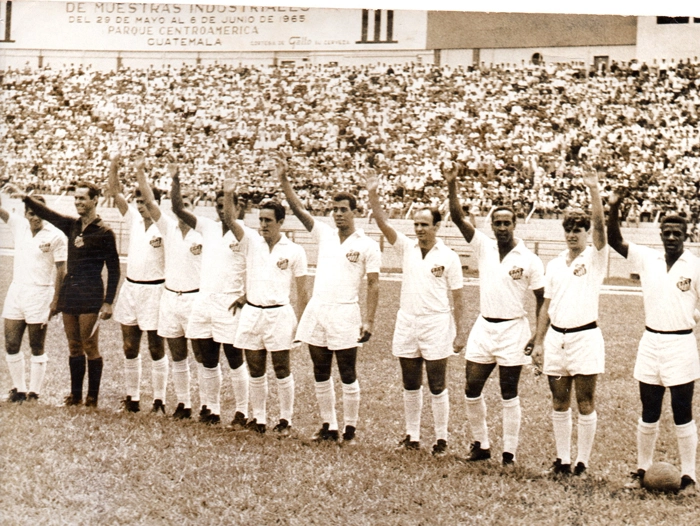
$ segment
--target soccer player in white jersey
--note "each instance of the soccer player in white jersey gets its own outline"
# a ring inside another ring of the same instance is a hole
[[[188,352],[185,332],[194,301],[198,294],[201,269],[202,236],[181,220],[172,218],[161,212],[146,178],[144,169],[145,159],[143,152],[137,152],[135,163],[138,187],[147,209],[163,237],[165,245],[165,289],[161,297],[158,324],[158,335],[167,340],[173,361],[172,368],[172,377],[178,404],[173,414],[176,419],[191,419],[190,372],[187,358]],[[177,171],[177,165],[171,156],[168,160],[168,170],[172,178]],[[183,199],[184,209],[191,209],[192,205],[189,199]],[[195,357],[196,361],[201,361],[201,357]]]
[[[268,391],[266,371],[267,353],[269,352],[277,381],[280,415],[279,423],[274,427],[274,431],[286,436],[291,432],[294,400],[294,378],[290,366],[290,352],[298,319],[290,302],[292,282],[296,283],[297,297],[297,310],[302,313],[308,300],[306,288],[307,260],[303,248],[289,240],[281,231],[285,216],[285,208],[278,202],[270,200],[262,203],[259,212],[260,234],[249,229],[245,229],[234,219],[237,215],[234,203],[235,180],[227,179],[224,183],[224,205],[226,223],[240,243],[241,252],[246,258],[246,302],[242,309],[235,339],[235,348],[244,349],[250,373],[250,397],[252,416],[247,428],[259,433],[265,433],[267,424],[266,406]]]
[[[247,422],[249,390],[249,375],[242,350],[234,346],[236,332],[240,316],[240,309],[228,309],[233,303],[238,304],[244,296],[245,284],[245,258],[238,241],[224,221],[224,191],[217,192],[215,200],[219,222],[195,215],[185,207],[181,192],[179,174],[176,170],[172,178],[172,208],[177,217],[202,236],[201,273],[199,292],[194,302],[186,330],[186,336],[192,343],[194,355],[201,357],[200,382],[200,422],[212,425],[220,423],[220,398],[222,375],[219,361],[221,344],[231,369],[236,411],[230,427],[243,430]]]
[[[404,404],[406,424],[406,436],[398,447],[411,450],[420,448],[420,426],[422,407],[422,374],[424,362],[429,385],[436,438],[432,453],[436,456],[446,455],[448,434],[449,406],[446,372],[449,356],[465,347],[466,333],[463,317],[463,275],[459,257],[437,237],[441,216],[437,210],[421,209],[414,212],[413,219],[417,240],[412,240],[392,227],[381,205],[378,194],[379,181],[375,175],[370,175],[366,182],[371,207],[377,224],[389,242],[401,254],[403,274],[400,303],[393,340],[393,354],[399,358],[404,388]],[[450,305],[450,292],[452,297],[452,309]]]
[[[65,273],[67,254],[67,240],[65,235],[52,225],[43,221],[26,205],[24,217],[5,210],[0,201],[0,218],[9,225],[15,244],[13,278],[7,293],[3,307],[6,359],[13,385],[7,400],[18,403],[37,400],[41,394],[48,358],[45,353],[44,346],[48,321],[57,311],[58,296]],[[31,354],[29,391],[27,391],[25,376],[25,358],[20,346],[26,328],[28,332]],[[43,196],[34,197],[45,204]]]
[[[591,216],[579,209],[567,211],[564,216],[563,225],[568,248],[547,264],[545,279],[545,301],[538,322],[532,357],[535,365],[547,375],[553,400],[552,418],[557,452],[557,458],[548,473],[554,476],[566,476],[571,474],[571,434],[572,430],[571,401],[572,387],[575,387],[579,415],[578,422],[578,444],[574,475],[585,476],[594,441],[597,424],[597,415],[595,409],[595,392],[597,375],[604,372],[605,352],[602,334],[597,325],[599,292],[607,269],[608,250],[606,242],[603,208],[599,192],[597,174],[593,169],[587,167],[585,173],[579,173],[589,190],[591,203]],[[592,225],[593,246],[588,246],[588,235]]]
[[[637,429],[638,464],[631,483],[626,487],[640,487],[646,471],[652,464],[665,390],[669,388],[681,464],[681,489],[688,491],[696,487],[696,456],[698,440],[697,428],[692,413],[692,408],[695,380],[700,377],[700,360],[698,356],[697,342],[692,330],[695,326],[694,312],[700,296],[700,260],[683,247],[687,236],[687,222],[679,215],[668,215],[662,219],[660,227],[664,253],[623,240],[619,225],[620,192],[615,191],[609,199],[610,209],[608,228],[608,244],[629,261],[640,276],[645,310],[645,331],[639,344],[633,378],[638,379],[642,410]]]
[[[523,350],[534,342],[526,315],[525,304],[527,290],[532,290],[536,299],[536,314],[538,318],[544,299],[544,268],[540,259],[526,247],[523,241],[514,237],[516,218],[514,210],[509,207],[499,206],[491,213],[491,226],[496,239],[491,239],[465,220],[459,200],[457,178],[461,165],[456,163],[443,169],[449,192],[450,214],[454,223],[473,248],[479,271],[481,313],[471,330],[466,346],[466,408],[474,440],[467,461],[487,460],[491,457],[486,418],[487,410],[482,390],[493,369],[498,365],[503,414],[503,447],[502,461],[505,466],[514,463],[519,437],[521,411],[518,387],[522,366],[530,363],[530,358],[524,354]]]
[[[120,155],[114,152],[111,160],[108,184],[108,194],[112,196],[119,211],[129,225],[129,243],[126,276],[120,290],[114,312],[114,319],[121,324],[125,359],[124,372],[126,397],[123,401],[125,412],[138,412],[140,408],[140,388],[142,369],[140,349],[141,336],[145,330],[152,363],[153,401],[152,412],[166,412],[164,407],[167,383],[168,363],[162,338],[157,334],[159,307],[164,281],[164,252],[162,236],[147,208],[144,199],[138,190],[135,195],[136,206],[130,206],[121,192],[118,174]]]
[[[288,180],[286,163],[281,158],[277,164],[278,176],[292,211],[310,233],[318,246],[318,257],[312,297],[301,318],[297,332],[297,340],[307,342],[314,368],[315,392],[323,425],[312,439],[316,441],[338,441],[339,435],[335,404],[336,400],[333,379],[331,375],[333,357],[335,356],[342,385],[344,417],[343,443],[354,443],[359,418],[360,386],[356,372],[358,343],[368,342],[372,334],[379,293],[379,274],[381,263],[381,254],[377,242],[371,239],[360,229],[355,228],[356,199],[350,193],[337,193],[333,198],[333,217],[336,229],[314,219],[305,209]],[[367,278],[366,307],[364,321],[359,304],[359,291],[365,274]]]

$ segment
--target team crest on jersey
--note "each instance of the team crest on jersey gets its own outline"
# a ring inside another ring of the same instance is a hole
[[[580,264],[575,267],[573,273],[575,276],[580,277],[584,276],[587,272],[587,270],[585,264]]]
[[[45,253],[49,252],[51,247],[50,243],[46,242],[39,245],[40,250]]]
[[[691,278],[689,278],[681,277],[679,281],[677,282],[677,286],[681,291],[685,292],[689,290],[691,286]]]
[[[75,238],[74,243],[75,247],[80,248],[84,246],[84,244],[85,244],[83,239],[82,236],[79,236]]]
[[[357,262],[360,256],[360,253],[356,251],[351,251],[346,254],[346,257],[350,262],[355,263]]]
[[[431,273],[437,278],[441,278],[443,275],[445,266],[439,266],[435,265],[431,270]]]
[[[202,250],[202,245],[200,244],[192,244],[190,248],[190,252],[194,255],[197,256],[201,254]]]
[[[150,245],[154,248],[160,248],[162,245],[162,238],[160,237],[153,237],[150,241]]]
[[[523,268],[515,267],[513,267],[509,272],[509,274],[513,280],[518,280],[522,279],[523,274],[524,270]]]
[[[241,249],[239,244],[237,243],[231,243],[229,246],[230,250],[235,253],[241,252],[240,251]]]
[[[288,267],[288,263],[289,265],[288,259],[287,259],[282,258],[278,260],[277,265],[280,270],[286,270]]]

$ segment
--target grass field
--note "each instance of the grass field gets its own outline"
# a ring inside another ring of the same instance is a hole
[[[122,391],[122,359],[119,328],[114,321],[102,324],[100,339],[105,368],[99,409],[54,407],[68,391],[67,347],[59,321],[51,321],[47,343],[49,362],[44,394],[38,404],[0,404],[0,524],[388,524],[697,524],[699,497],[655,495],[621,489],[629,471],[636,467],[636,426],[639,410],[636,382],[632,378],[636,344],[644,328],[641,296],[602,296],[600,322],[607,346],[607,373],[599,380],[598,401],[599,425],[588,480],[553,481],[540,476],[556,457],[550,420],[551,404],[546,381],[524,372],[521,384],[523,419],[517,468],[505,471],[500,464],[501,406],[495,378],[485,387],[494,461],[467,466],[456,458],[465,454],[470,440],[464,407],[464,358],[450,358],[449,383],[451,404],[450,455],[436,460],[428,453],[434,439],[429,398],[425,395],[421,452],[394,452],[394,447],[404,434],[402,392],[397,361],[391,356],[390,346],[400,282],[383,281],[375,336],[361,351],[359,369],[362,397],[359,443],[353,447],[313,444],[308,439],[319,425],[310,360],[305,350],[293,356],[296,391],[294,434],[288,439],[231,432],[222,427],[210,428],[194,421],[184,423],[143,412],[135,415],[118,412]],[[655,459],[678,464],[676,440],[667,397]],[[233,416],[233,394],[225,366],[221,418],[228,422]],[[478,313],[478,287],[468,286],[466,290],[467,313],[472,321]],[[148,407],[151,397],[149,360],[145,358],[141,406]],[[11,272],[7,257],[0,258],[0,293],[4,297]],[[269,421],[277,419],[276,386],[270,381]],[[0,365],[0,389],[7,391],[11,385],[5,364]],[[339,415],[342,423],[342,401],[336,372]],[[174,396],[169,386],[168,413],[174,409]],[[197,404],[196,375],[193,375],[193,404]]]

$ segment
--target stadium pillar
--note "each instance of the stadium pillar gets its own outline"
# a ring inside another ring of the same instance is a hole
[[[118,71],[118,70],[122,69],[123,65],[121,54],[119,53],[117,56],[116,70]]]
[[[439,49],[435,49],[434,52],[434,65],[439,67],[442,65],[441,62],[441,50]]]
[[[42,69],[43,67],[43,58],[44,58],[42,53],[40,50],[38,57],[38,69]]]

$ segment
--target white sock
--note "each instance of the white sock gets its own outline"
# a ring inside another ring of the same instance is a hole
[[[436,395],[431,393],[431,405],[433,416],[435,430],[436,440],[447,440],[448,436],[449,406],[449,402],[448,389],[444,389],[442,392]]]
[[[295,383],[293,374],[290,373],[288,377],[281,379],[277,379],[278,395],[280,410],[280,418],[288,421],[291,426],[293,412]]]
[[[186,409],[191,409],[190,386],[190,370],[188,360],[186,359],[177,362],[173,362],[172,367],[172,377],[175,391],[178,403],[182,403]]]
[[[251,377],[249,383],[250,397],[250,401],[253,417],[257,422],[259,424],[266,424],[266,404],[268,393],[268,385],[267,376],[264,375],[260,377]]]
[[[6,359],[13,384],[13,386],[18,392],[23,393],[27,392],[25,376],[25,359],[24,355],[21,351],[15,354],[6,354]]]
[[[475,442],[480,442],[481,449],[490,449],[490,445],[486,418],[487,416],[487,407],[482,394],[476,398],[466,397],[466,411],[473,437]]]
[[[231,376],[233,389],[235,400],[235,408],[236,412],[241,412],[244,416],[248,417],[249,393],[249,373],[246,363],[244,363],[236,369],[231,369]]]
[[[517,396],[514,398],[502,401],[503,451],[511,453],[515,456],[519,441],[519,436],[521,421],[521,409],[520,400]]]
[[[679,455],[681,462],[681,474],[690,476],[695,482],[696,478],[696,455],[698,443],[698,434],[696,424],[694,420],[681,426],[675,426],[679,450]]]
[[[32,356],[30,360],[30,380],[29,391],[38,394],[42,393],[41,392],[47,366],[48,358],[46,354],[38,356]]]
[[[557,458],[560,458],[562,464],[571,464],[571,445],[572,423],[571,409],[564,412],[552,411],[552,419],[554,431],[557,454]]]
[[[659,433],[659,421],[652,423],[646,423],[641,418],[638,420],[637,435],[638,461],[638,469],[646,470],[652,465],[655,446]]]
[[[590,415],[583,415],[579,414],[578,421],[577,457],[576,464],[580,462],[587,466],[588,466],[589,460],[593,445],[597,426],[597,412],[594,410]]]
[[[356,379],[354,383],[348,384],[342,383],[343,402],[344,420],[344,425],[347,426],[357,427],[361,395],[359,382]]]
[[[165,356],[159,360],[152,361],[152,370],[153,396],[154,400],[159,399],[165,404],[166,398],[166,394],[168,375],[169,365],[167,356]]]
[[[198,380],[200,400],[200,406],[208,406],[208,402],[207,393],[205,388],[204,373],[205,369],[202,363],[197,363]]]
[[[140,354],[136,358],[130,359],[125,359],[124,374],[126,395],[131,397],[132,401],[140,401],[140,385],[142,370],[141,358]]]
[[[315,390],[316,396],[319,406],[320,415],[323,423],[329,423],[329,430],[338,430],[338,426],[335,405],[335,394],[333,377],[328,380],[323,382],[315,382]]]
[[[423,400],[422,391],[422,386],[416,390],[408,390],[404,389],[404,404],[406,427],[406,434],[409,435],[412,441],[420,441],[421,416]]]
[[[218,363],[215,368],[204,368],[203,375],[204,390],[206,393],[207,407],[210,411],[212,415],[220,415],[220,394],[222,381],[222,377],[220,365]]]

